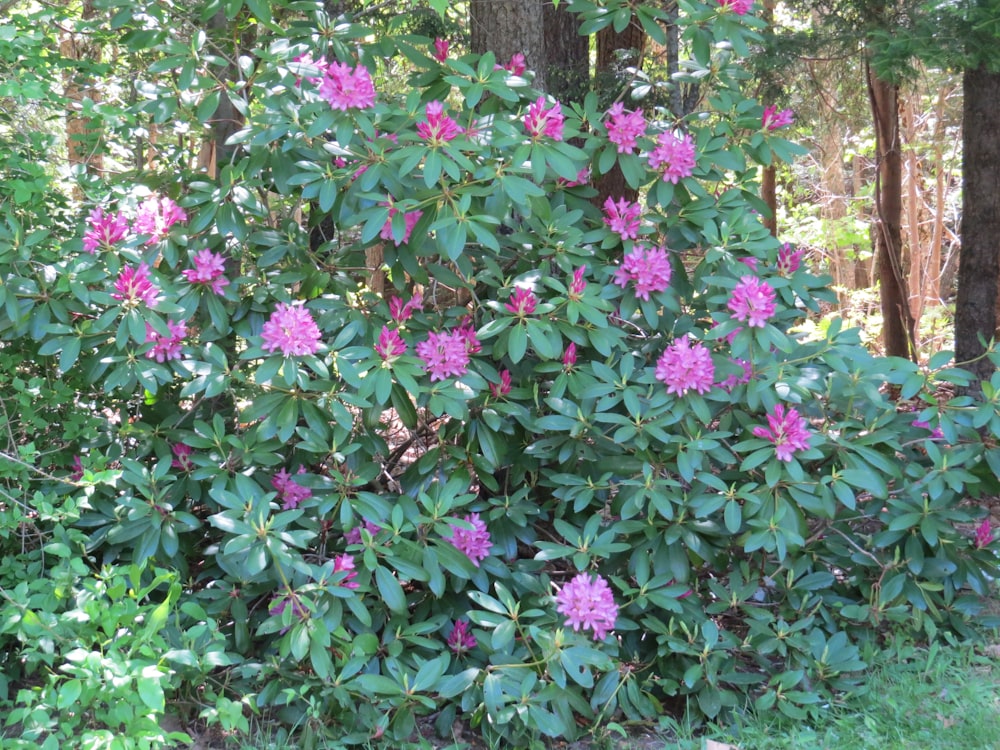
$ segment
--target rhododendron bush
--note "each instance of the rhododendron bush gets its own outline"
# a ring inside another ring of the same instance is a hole
[[[242,59],[245,124],[231,139],[236,153],[215,178],[181,170],[148,183],[92,184],[76,237],[50,241],[43,258],[9,245],[0,255],[4,279],[1,324],[7,368],[47,368],[76,394],[61,400],[48,440],[16,463],[33,514],[19,517],[56,559],[80,555],[75,568],[32,557],[32,575],[85,578],[123,565],[159,614],[161,647],[149,665],[166,694],[207,705],[204,717],[246,694],[254,709],[345,741],[408,737],[423,713],[447,733],[457,716],[520,745],[540,735],[571,737],[602,721],[651,718],[684,707],[706,717],[750,704],[799,717],[854,687],[861,643],[892,627],[924,632],[963,628],[995,573],[994,539],[969,497],[1000,468],[1000,451],[980,436],[999,432],[993,384],[984,403],[941,395],[941,384],[966,382],[944,354],[925,367],[871,356],[837,320],[818,322],[830,282],[760,224],[756,167],[795,152],[782,133],[792,115],[746,97],[740,61],[761,25],[741,4],[684,2],[678,19],[690,58],[674,83],[698,83],[703,100],[684,118],[641,100],[560,102],[530,87],[531,74],[463,53],[439,38],[373,35],[359,25],[332,26],[315,8]],[[55,650],[21,662],[24,677],[42,663],[54,666],[41,693],[20,697],[17,718],[40,737],[54,730],[30,705],[66,683]],[[24,587],[19,611],[0,630],[11,654],[35,637],[42,592]],[[591,33],[629,10],[626,3],[570,3]],[[617,166],[641,197],[598,196],[593,179]],[[636,11],[649,34],[662,39],[664,14],[646,5]],[[382,75],[389,59],[412,70],[403,90]],[[185,693],[186,680],[209,674],[207,694]],[[203,114],[196,86],[179,105]],[[315,242],[324,221],[336,230]],[[377,246],[384,265],[367,261]]]

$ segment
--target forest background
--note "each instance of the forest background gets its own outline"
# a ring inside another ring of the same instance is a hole
[[[538,2],[534,0],[320,3],[291,0],[42,3],[0,2],[0,287],[4,436],[0,511],[4,734],[13,747],[155,747],[185,740],[163,717],[239,739],[261,715],[299,746],[392,743],[470,725],[489,742],[527,747],[662,715],[700,721],[751,708],[806,720],[858,689],[866,653],[898,634],[924,641],[969,636],[998,573],[988,499],[999,491],[1000,378],[993,349],[1000,282],[1000,75],[995,58],[1000,19],[995,3]]]

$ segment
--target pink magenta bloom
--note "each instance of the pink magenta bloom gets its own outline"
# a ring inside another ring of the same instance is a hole
[[[693,390],[700,394],[710,391],[714,383],[714,367],[709,350],[702,343],[696,342],[693,347],[687,337],[677,340],[664,351],[656,364],[655,377],[667,385],[667,392],[681,396]]]
[[[657,146],[649,153],[648,160],[651,169],[661,171],[663,180],[675,184],[681,179],[692,176],[695,163],[695,145],[690,135],[677,136],[673,133],[665,132],[659,135],[657,139]]]
[[[470,360],[466,336],[459,330],[448,332],[431,332],[426,340],[417,344],[415,349],[417,356],[424,360],[424,368],[430,374],[431,382],[444,380],[449,377],[462,377],[467,371]]]
[[[564,352],[562,360],[564,369],[568,371],[574,367],[577,361],[577,348],[575,342],[569,343]]]
[[[591,172],[589,167],[583,167],[577,174],[576,179],[570,181],[561,177],[557,178],[557,185],[561,187],[574,187],[589,184]]]
[[[545,107],[545,98],[541,96],[530,105],[524,120],[526,131],[534,140],[544,136],[556,141],[563,140],[564,118],[561,112],[561,105],[557,102],[550,108]]]
[[[573,276],[568,288],[568,298],[575,301],[579,301],[585,292],[587,283],[584,279],[584,275],[586,270],[586,266],[581,266],[574,271]]]
[[[416,125],[418,135],[432,147],[439,146],[454,139],[461,133],[461,129],[454,119],[443,113],[443,104],[438,101],[432,101],[426,105],[425,111],[427,120]]]
[[[806,420],[800,416],[794,407],[786,411],[783,404],[777,404],[772,414],[768,415],[768,427],[757,426],[752,429],[753,436],[771,441],[775,446],[776,456],[780,461],[787,462],[791,461],[793,453],[798,450],[804,450],[808,449],[809,432]]]
[[[594,641],[603,640],[614,626],[618,615],[618,607],[614,601],[613,594],[606,580],[599,575],[592,579],[588,573],[580,573],[558,591],[555,597],[558,612],[567,617],[566,625],[572,627],[574,631],[592,629]]]
[[[191,459],[193,449],[188,445],[181,443],[177,443],[172,446],[172,452],[174,457],[171,463],[171,467],[186,472],[193,470],[195,467]]]
[[[285,356],[298,356],[315,354],[319,347],[321,334],[310,312],[299,303],[289,304],[280,302],[262,329],[262,349],[266,351],[279,351]]]
[[[88,220],[88,227],[84,235],[83,242],[84,251],[94,255],[99,248],[111,249],[116,243],[124,239],[128,233],[129,229],[127,220],[121,212],[106,215],[101,207],[96,207],[90,214]]]
[[[662,248],[647,248],[642,245],[638,245],[625,256],[621,265],[615,273],[614,283],[624,288],[633,283],[635,296],[648,301],[650,292],[662,292],[668,288],[671,277],[671,267],[666,251]]]
[[[476,640],[469,630],[469,624],[465,621],[455,621],[452,631],[447,640],[448,647],[456,654],[460,655],[470,650],[476,646]]]
[[[636,147],[638,137],[645,135],[646,125],[642,110],[626,113],[621,102],[616,102],[607,112],[609,119],[605,124],[609,140],[617,145],[617,153],[632,153]]]
[[[423,310],[423,302],[421,293],[417,292],[408,301],[404,303],[401,297],[392,297],[389,302],[390,315],[395,322],[400,323],[410,319],[415,311]]]
[[[278,492],[278,498],[282,503],[282,508],[286,510],[295,509],[301,502],[310,498],[312,494],[310,489],[299,484],[286,470],[282,469],[271,479],[272,487]],[[300,467],[297,474],[305,474],[305,467]]]
[[[513,75],[520,76],[526,71],[526,59],[524,53],[515,53],[507,64],[496,67],[501,67]]]
[[[512,388],[512,381],[511,374],[509,370],[504,369],[499,372],[500,384],[489,383],[489,388],[492,395],[496,398],[500,398],[504,397],[510,393]]]
[[[981,549],[989,545],[993,540],[994,534],[989,516],[987,517],[975,528],[975,548]]]
[[[744,15],[750,11],[753,4],[753,0],[718,0],[719,4],[724,8],[727,8],[738,15]]]
[[[183,270],[183,274],[190,284],[200,285],[209,289],[217,295],[223,294],[223,290],[231,282],[224,276],[225,268],[225,260],[222,255],[214,253],[206,247],[193,256],[192,261],[194,268]]]
[[[508,312],[521,318],[531,314],[535,311],[537,303],[537,298],[530,290],[521,287],[517,287],[507,303],[505,303],[505,307]]]
[[[780,274],[786,276],[794,274],[800,267],[803,254],[803,250],[799,249],[795,249],[788,243],[784,243],[778,252],[777,263],[777,269]]]
[[[642,207],[638,202],[630,203],[623,197],[616,203],[610,195],[606,200],[603,207],[604,213],[604,223],[624,240],[628,239],[637,240],[642,212]]]
[[[170,335],[159,334],[148,322],[146,326],[146,343],[153,343],[152,347],[146,354],[147,358],[154,359],[161,363],[170,360],[180,359],[182,355],[182,340],[187,334],[186,321],[167,321],[167,325]]]
[[[746,322],[748,326],[763,328],[767,322],[775,313],[775,293],[768,283],[750,275],[746,275],[741,278],[734,289],[732,295],[727,304],[729,308],[733,313],[733,318],[740,321]]]
[[[333,558],[334,566],[333,573],[347,571],[347,575],[338,585],[348,589],[355,589],[359,588],[359,583],[353,580],[358,574],[355,568],[355,561],[353,556],[346,553]]]
[[[133,224],[133,230],[139,235],[149,235],[146,244],[153,244],[166,238],[172,226],[177,223],[187,219],[186,213],[174,201],[167,197],[159,198],[155,196],[150,196],[138,208],[136,218]]]
[[[465,345],[466,351],[470,356],[480,352],[482,348],[477,336],[472,320],[466,317],[455,331],[462,339]]]
[[[402,238],[398,240],[394,238],[392,230],[392,217],[396,215],[399,211],[393,204],[392,198],[388,201],[381,204],[389,207],[389,212],[388,217],[380,232],[380,238],[387,240],[392,240],[397,247],[404,243],[409,242],[413,230],[422,215],[422,211],[418,210],[410,212],[406,212],[404,216],[404,234]]]
[[[752,366],[749,361],[741,359],[734,359],[730,358],[730,362],[741,367],[742,371],[740,374],[730,374],[725,380],[720,382],[719,386],[728,392],[732,391],[739,385],[749,383],[752,375]]]
[[[374,347],[376,351],[384,361],[391,361],[405,353],[407,349],[406,344],[397,330],[391,329],[384,325],[377,342]]]
[[[73,459],[73,472],[68,475],[68,479],[73,482],[78,482],[84,477],[84,468],[82,464],[82,460],[80,455],[75,455]]]
[[[479,513],[473,513],[464,518],[473,528],[463,528],[454,524],[450,524],[450,535],[444,538],[465,554],[474,565],[479,568],[479,562],[488,556],[492,545],[491,538],[485,523],[480,518]]]
[[[136,267],[127,266],[122,269],[114,285],[116,291],[112,294],[113,298],[119,300],[127,307],[135,307],[142,306],[151,307],[155,305],[159,298],[159,290],[148,278],[149,267],[144,263]]]
[[[436,38],[433,43],[434,51],[432,55],[434,59],[443,64],[447,59],[449,52],[449,40],[441,38]]]
[[[362,525],[353,528],[344,534],[344,539],[347,545],[362,544],[362,527],[373,537],[380,531],[380,527],[372,521],[365,521]]]
[[[770,105],[765,108],[762,118],[762,126],[768,130],[774,130],[791,125],[794,121],[794,114],[791,109],[777,110],[777,106]]]
[[[376,94],[369,71],[362,65],[353,68],[345,63],[334,62],[327,67],[318,88],[319,95],[328,102],[333,109],[344,111],[351,109],[365,109],[374,106]]]

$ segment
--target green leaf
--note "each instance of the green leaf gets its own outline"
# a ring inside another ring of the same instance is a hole
[[[390,610],[398,614],[405,614],[407,610],[407,604],[405,595],[399,582],[390,570],[382,566],[376,566],[375,571],[376,585],[384,603]]]

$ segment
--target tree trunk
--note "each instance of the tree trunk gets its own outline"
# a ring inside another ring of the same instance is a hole
[[[71,168],[82,165],[86,174],[100,174],[103,170],[103,150],[99,147],[100,129],[95,129],[92,118],[79,115],[87,98],[95,103],[100,102],[100,93],[85,70],[86,65],[66,66],[64,77],[64,93],[66,100],[66,140],[68,159]],[[60,53],[65,59],[84,63],[100,60],[101,46],[83,34],[67,31],[62,34],[60,41]],[[87,21],[94,18],[96,14],[93,0],[83,0],[80,20]]]
[[[543,65],[548,92],[562,102],[582,102],[590,87],[589,52],[589,38],[579,33],[579,23],[576,16],[568,12],[566,2],[556,6],[549,1],[543,5],[544,37],[544,60]]]
[[[983,65],[977,68],[965,70],[963,76],[963,196],[960,228],[962,244],[959,262],[955,320],[955,340],[956,360],[973,373],[977,380],[988,380],[996,368],[984,355],[985,349],[980,337],[988,343],[996,335],[998,288],[1000,277],[1000,140],[996,135],[1000,128],[1000,72],[991,72]],[[977,382],[968,390],[978,392],[979,386]]]
[[[220,165],[231,162],[236,147],[227,144],[227,140],[243,126],[245,119],[229,98],[236,93],[229,94],[229,83],[240,80],[240,73],[234,63],[213,70],[223,91],[218,105],[210,120],[210,133],[203,143],[198,159],[198,166],[214,178]],[[205,25],[209,35],[219,39],[234,40],[231,50],[224,41],[220,45],[225,49],[230,60],[235,61],[249,45],[238,37],[232,27],[233,23],[226,16],[224,11],[220,10]]]
[[[482,54],[490,50],[496,55],[497,63],[503,65],[516,53],[524,54],[528,68],[535,71],[534,85],[543,90],[547,88],[543,8],[544,0],[471,0],[469,4],[472,53]]]
[[[902,266],[901,216],[902,212],[902,165],[899,132],[898,93],[897,86],[880,78],[866,65],[869,95],[876,135],[876,150],[878,162],[875,196],[875,241],[876,263],[880,285],[880,296],[883,319],[883,343],[886,356],[915,357],[913,349],[914,327],[908,304],[908,296]]]

